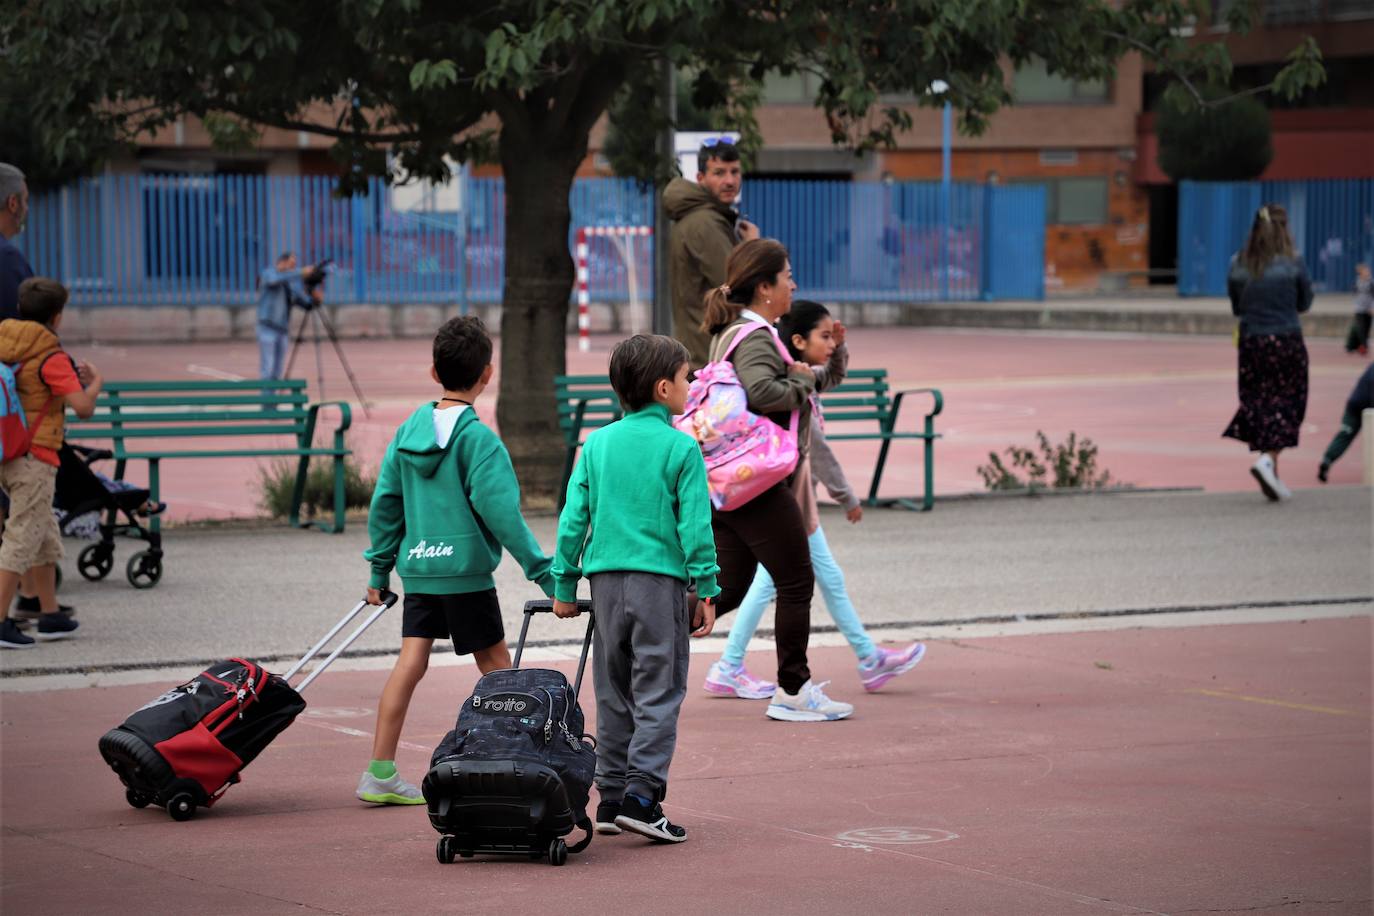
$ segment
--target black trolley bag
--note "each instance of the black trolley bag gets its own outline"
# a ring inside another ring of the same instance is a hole
[[[362,600],[347,614],[284,675],[273,675],[256,662],[234,657],[213,664],[191,680],[169,690],[136,711],[120,725],[100,737],[100,754],[126,787],[126,802],[138,809],[154,803],[165,808],[175,821],[191,820],[198,807],[211,807],[240,777],[239,772],[256,758],[307,706],[300,693],[398,599],[389,591],[381,604],[294,688],[288,682],[368,605]]]
[[[519,668],[532,615],[553,610],[551,600],[527,601],[512,668],[485,673],[460,711],[455,728],[446,735],[434,752],[431,768],[421,783],[431,824],[441,834],[436,847],[437,859],[445,864],[480,853],[520,855],[562,866],[569,852],[582,852],[592,840],[592,823],[586,811],[596,764],[595,740],[584,734],[584,716],[577,701],[595,624],[589,601],[578,601],[579,609],[589,617],[575,681],[571,687],[561,672],[542,668]],[[564,838],[577,826],[586,836],[569,847]]]

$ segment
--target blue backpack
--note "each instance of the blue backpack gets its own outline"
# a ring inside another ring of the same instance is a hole
[[[50,398],[31,427],[27,422],[19,391],[17,377],[23,365],[22,361],[14,364],[0,363],[0,451],[4,452],[0,463],[8,463],[27,454],[30,450],[34,433],[54,399]]]

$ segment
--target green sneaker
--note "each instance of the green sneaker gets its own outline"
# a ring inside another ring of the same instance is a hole
[[[398,772],[387,780],[378,779],[369,771],[365,771],[359,783],[356,794],[360,800],[374,804],[389,805],[418,805],[425,804],[425,799],[418,788],[402,779]]]

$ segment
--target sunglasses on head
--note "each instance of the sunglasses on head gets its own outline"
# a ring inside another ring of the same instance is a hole
[[[735,139],[729,136],[720,136],[707,138],[701,141],[700,148],[707,149],[725,145],[732,146],[736,143]]]

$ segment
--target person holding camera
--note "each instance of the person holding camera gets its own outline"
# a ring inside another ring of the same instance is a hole
[[[289,333],[289,316],[292,305],[310,310],[323,301],[323,291],[318,279],[322,270],[317,264],[298,269],[296,255],[288,250],[278,258],[274,266],[265,268],[260,275],[261,290],[257,313],[257,335],[260,351],[260,378],[265,379],[279,379],[283,376]]]

